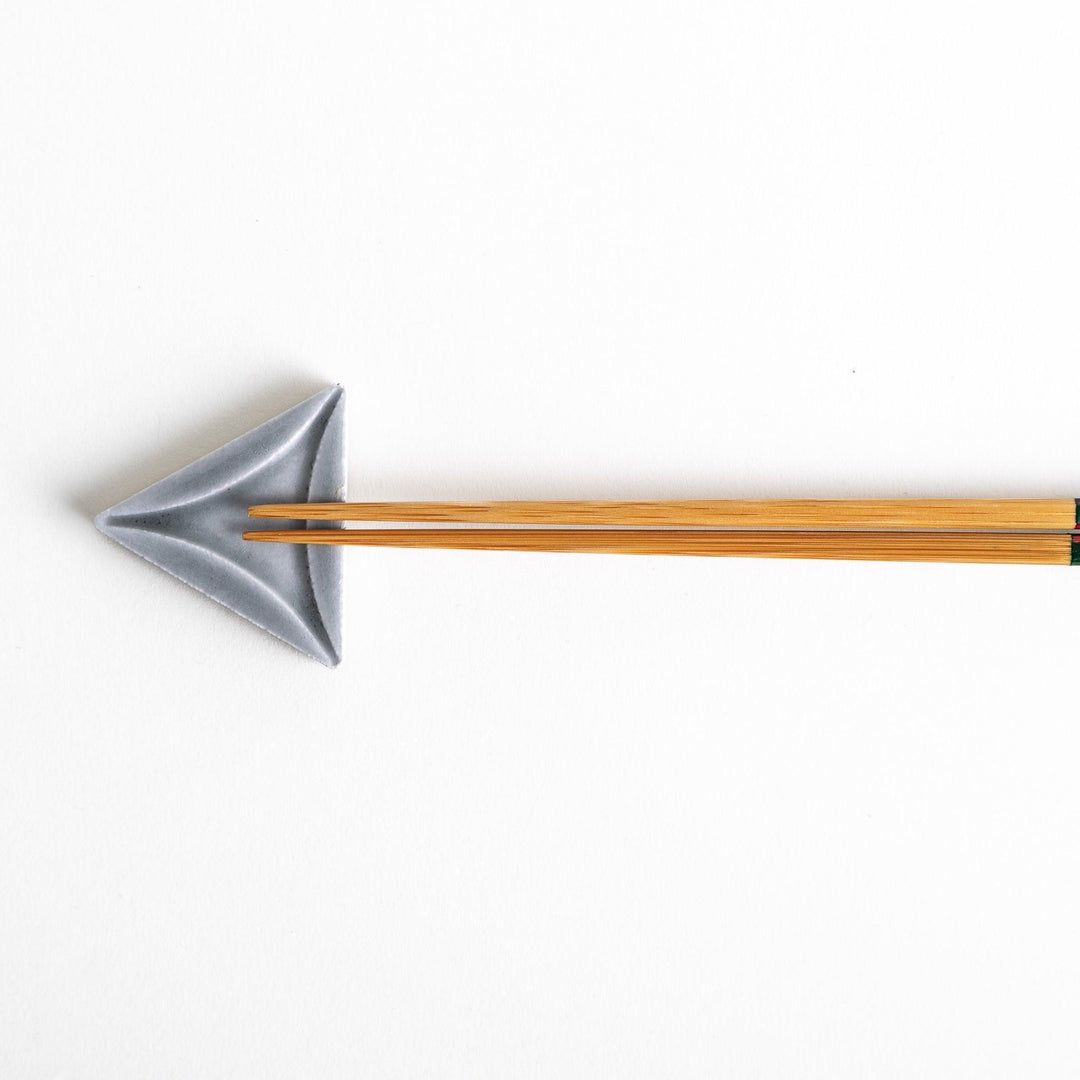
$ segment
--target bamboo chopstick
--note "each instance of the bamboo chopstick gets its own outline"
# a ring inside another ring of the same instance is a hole
[[[955,530],[1070,530],[1077,525],[1077,505],[1075,499],[926,499],[792,500],[557,501],[307,503],[250,506],[251,517],[276,519],[391,522],[451,522],[517,525],[686,526],[754,529]]]
[[[245,540],[299,544],[348,545],[381,547],[554,552],[605,553],[933,562],[1068,565],[1074,560],[1074,537],[1066,533],[834,532],[707,531],[620,529],[388,529],[311,529],[245,531]]]

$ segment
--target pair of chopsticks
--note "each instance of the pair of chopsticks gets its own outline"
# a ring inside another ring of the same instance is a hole
[[[264,542],[414,548],[871,560],[1068,565],[1080,562],[1080,539],[1076,538],[1079,502],[1073,499],[907,499],[903,500],[721,500],[490,502],[458,503],[435,502],[269,504],[249,507],[251,517],[311,522],[381,522],[423,524],[482,524],[485,528],[269,529],[244,532],[243,539]]]

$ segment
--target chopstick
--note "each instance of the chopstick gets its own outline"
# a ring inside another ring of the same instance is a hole
[[[515,525],[666,526],[806,530],[842,529],[865,530],[1070,530],[1077,526],[1077,502],[1073,499],[924,499],[796,500],[550,501],[313,503],[307,504],[268,504],[249,507],[251,517],[293,520],[502,524]]]
[[[1013,533],[905,532],[816,532],[602,529],[494,528],[328,529],[288,529],[245,531],[244,540],[276,543],[441,549],[787,558],[932,562],[1066,565],[1080,560],[1076,554],[1080,544],[1068,532]]]

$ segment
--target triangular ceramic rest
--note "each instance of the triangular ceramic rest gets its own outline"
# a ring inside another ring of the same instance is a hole
[[[248,506],[261,503],[338,501],[344,499],[346,482],[344,443],[344,390],[334,385],[98,515],[94,523],[106,535],[322,663],[333,667],[341,660],[342,549],[332,546],[251,543],[240,538],[243,530],[282,526],[283,522],[249,519]]]

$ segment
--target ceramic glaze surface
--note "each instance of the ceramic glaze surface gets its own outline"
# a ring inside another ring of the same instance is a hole
[[[94,523],[107,536],[326,665],[335,667],[342,655],[341,624],[342,556],[340,547],[284,544],[259,544],[241,540],[241,532],[283,524],[248,518],[249,505],[274,502],[341,501],[345,496],[344,389],[334,385],[98,515]]]

